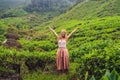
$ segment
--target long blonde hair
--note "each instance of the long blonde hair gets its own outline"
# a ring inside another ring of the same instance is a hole
[[[68,39],[66,30],[62,29],[64,30],[61,30],[61,32],[58,38],[58,40],[63,39],[69,40]],[[64,32],[65,33],[63,38],[62,34]]]

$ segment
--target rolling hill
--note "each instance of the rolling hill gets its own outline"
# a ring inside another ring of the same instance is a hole
[[[77,4],[65,13],[61,15],[60,16],[55,18],[53,21],[54,22],[50,21],[50,23],[54,23],[52,24],[58,26],[55,24],[63,21],[74,20],[86,20],[91,19],[100,18],[108,16],[119,16],[120,14],[120,5],[119,7],[120,1],[118,0],[84,0],[84,2],[80,3]]]
[[[0,18],[5,18],[12,17],[23,16],[27,14],[27,13],[23,8],[30,3],[30,0],[1,0],[0,3]]]
[[[0,11],[11,8],[12,7],[17,7],[17,6],[22,4],[25,3],[25,0],[0,0]]]
[[[59,11],[60,12],[65,10],[69,8],[75,4],[76,2],[76,0],[72,1],[68,0],[43,0],[45,1],[41,0],[31,0],[31,2],[25,9],[30,12],[36,11],[41,12],[48,12],[55,11],[53,12]]]
[[[16,17],[27,16],[31,15],[34,16],[39,17],[39,20],[40,24],[44,22],[48,22],[46,21],[53,19],[54,17],[59,15],[63,13],[79,1],[80,3],[82,0],[59,0],[61,1],[56,0],[50,1],[52,0],[43,0],[45,1],[41,0],[43,1],[39,0],[34,0],[36,1],[32,0],[1,0],[0,5],[0,9],[1,13],[0,14],[0,18]]]

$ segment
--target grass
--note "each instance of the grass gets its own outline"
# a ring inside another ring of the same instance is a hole
[[[39,72],[39,70],[36,72],[32,72],[30,73],[26,76],[25,77],[23,80],[67,80],[74,76],[74,75],[76,71],[77,70],[75,70],[78,64],[79,63],[70,63],[70,70],[69,74],[64,75],[66,74],[60,74],[62,73],[58,74],[52,73],[47,72],[49,73],[43,72]]]

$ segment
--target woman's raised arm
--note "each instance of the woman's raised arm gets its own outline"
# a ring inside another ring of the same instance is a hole
[[[56,30],[53,30],[50,26],[49,29],[53,32],[56,37],[58,37],[58,34],[54,31]]]
[[[76,28],[68,35],[68,39],[69,39],[78,28]]]

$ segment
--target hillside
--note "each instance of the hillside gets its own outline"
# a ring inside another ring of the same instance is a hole
[[[76,0],[75,1],[65,0],[43,0],[45,1],[41,0],[31,0],[31,3],[24,9],[30,12],[36,11],[37,12],[49,12],[53,11],[56,12],[57,11],[61,12],[69,8],[75,4],[76,2]]]
[[[49,21],[50,20],[54,18],[54,17],[59,15],[65,12],[74,5],[75,5],[77,1],[80,1],[78,0],[59,0],[61,1],[57,0],[52,0],[54,1],[48,0],[43,0],[45,1],[41,0],[43,1],[39,0],[1,0],[0,3],[0,9],[1,13],[0,14],[0,18],[16,17],[27,16],[31,15],[34,16],[39,17],[39,21],[40,23]],[[80,0],[81,3],[82,0]]]
[[[14,7],[22,4],[25,3],[25,0],[0,0],[0,11],[8,9],[11,7]]]
[[[115,16],[120,15],[120,5],[119,7],[120,1],[118,0],[84,0],[84,2],[80,3],[79,3],[72,8],[64,14],[60,15],[60,16],[55,18],[53,21],[54,24],[55,24],[54,22],[58,21],[59,23],[59,21],[62,22],[60,21],[71,20],[75,19],[78,20],[84,20],[89,19],[100,18],[108,16]]]
[[[41,20],[41,22],[46,21],[52,20],[54,17],[58,16],[63,13],[64,13],[70,8],[78,2],[79,1],[80,2],[83,0],[31,0],[31,3],[29,4],[25,7],[24,6],[24,10],[30,13],[33,13],[41,15],[42,16],[37,16],[41,18],[40,22]]]
[[[120,62],[119,56],[120,48],[119,50],[120,44],[120,32],[119,34],[120,28],[120,19],[119,15],[114,17],[107,17],[99,19],[89,20],[85,21],[77,20],[66,21],[65,23],[61,22],[61,27],[57,28],[56,29],[57,32],[61,32],[60,31],[63,27],[68,30],[66,31],[69,33],[76,27],[80,28],[69,41],[67,47],[69,51],[70,61],[70,73],[65,76],[56,73],[55,68],[55,59],[57,46],[55,37],[53,35],[49,30],[49,29],[44,30],[42,27],[41,30],[38,30],[31,34],[29,30],[27,27],[31,23],[23,23],[25,21],[24,18],[8,19],[4,20],[4,24],[1,19],[1,25],[6,27],[9,24],[14,24],[12,23],[20,24],[22,23],[23,29],[18,29],[17,31],[19,35],[20,33],[21,39],[19,40],[23,47],[20,52],[14,49],[9,49],[2,47],[1,48],[0,53],[1,57],[0,61],[4,62],[4,64],[0,63],[3,67],[7,65],[9,62],[9,64],[13,64],[13,62],[17,64],[18,64],[20,60],[21,65],[25,65],[22,67],[22,71],[24,71],[23,75],[25,80],[32,80],[36,78],[36,80],[43,80],[44,78],[47,80],[51,79],[54,80],[61,80],[62,76],[62,80],[66,80],[70,79],[75,76],[80,79],[85,77],[84,76],[83,74],[86,74],[87,70],[89,74],[88,78],[89,78],[93,75],[99,80],[100,77],[105,73],[105,69],[110,69],[108,70],[112,71],[114,67],[118,72],[120,70],[119,65],[119,60]],[[13,28],[17,25],[11,25],[13,31],[11,31],[13,34],[17,30]],[[27,40],[26,36],[29,36],[32,35],[32,39],[31,40]],[[32,70],[31,69],[35,70],[34,72],[29,73],[27,72]],[[11,68],[7,67],[7,71],[11,71]],[[6,69],[2,68],[2,72],[6,71]],[[104,63],[98,65],[98,61],[100,63]],[[8,62],[7,61],[8,59],[12,60]],[[4,28],[3,29],[3,33],[5,33]],[[25,72],[27,75],[26,77],[24,74]],[[1,40],[5,39],[3,37]],[[42,66],[40,65],[38,64],[42,64]],[[36,72],[37,68],[38,72]],[[41,73],[41,69],[43,70]],[[28,62],[27,64],[25,63]],[[89,66],[84,66],[87,65]]]
[[[1,0],[0,3],[0,18],[5,18],[12,17],[23,16],[27,14],[29,14],[24,10],[23,9],[24,7],[29,4],[30,0]]]
[[[78,3],[64,13],[59,16],[57,16],[49,21],[46,19],[46,15],[38,13],[32,12],[27,12],[22,8],[20,8],[23,12],[17,9],[16,12],[14,12],[14,7],[12,12],[19,16],[19,13],[24,13],[25,11],[25,15],[20,16],[8,17],[0,19],[0,79],[2,74],[8,75],[11,76],[12,74],[16,74],[20,73],[20,75],[23,79],[24,80],[95,80],[94,77],[97,80],[120,80],[120,56],[120,10],[119,5],[120,1],[118,0],[85,0],[84,2]],[[64,74],[56,72],[56,52],[58,47],[57,45],[57,41],[54,35],[48,28],[50,26],[55,29],[55,31],[59,34],[62,29],[66,29],[68,34],[74,29],[77,27],[79,28],[69,40],[67,46],[69,53],[70,66],[70,70],[68,74]],[[22,48],[20,49],[6,47],[2,45],[2,42],[6,39],[4,35],[5,34],[9,32],[14,34],[18,34],[20,38],[18,41],[22,44]],[[78,2],[82,0],[77,0]],[[74,0],[69,0],[72,1]]]

